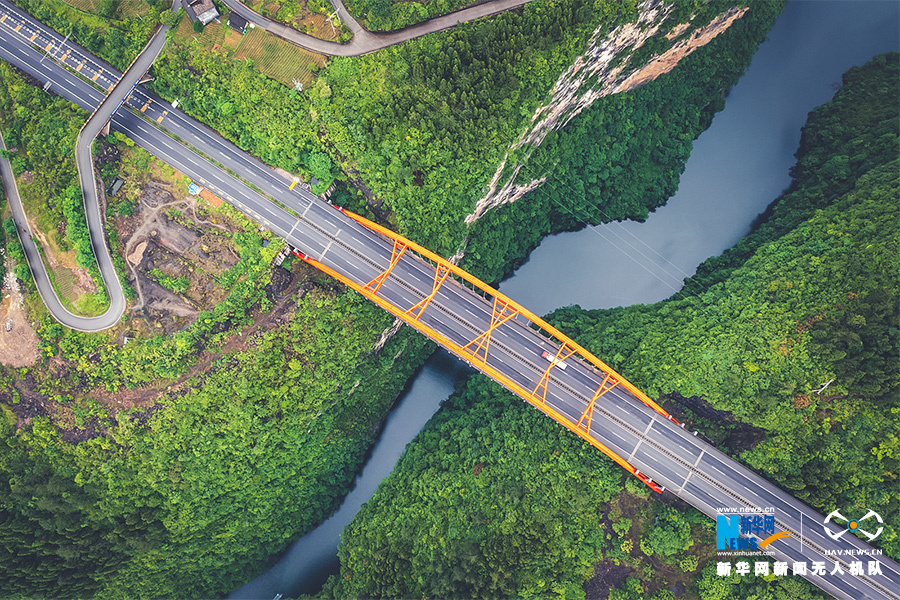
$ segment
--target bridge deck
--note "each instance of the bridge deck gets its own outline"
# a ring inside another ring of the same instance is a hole
[[[872,550],[860,540],[845,534],[838,543],[825,534],[822,516],[678,426],[648,404],[641,393],[620,383],[595,400],[586,429],[588,406],[609,371],[575,356],[567,357],[567,369],[548,369],[549,363],[540,355],[546,350],[559,357],[571,350],[567,340],[547,337],[529,327],[532,320],[524,310],[492,331],[487,353],[470,344],[507,313],[498,310],[493,296],[459,276],[446,278],[425,309],[410,314],[449,342],[448,347],[470,348],[469,362],[535,404],[535,393],[547,390],[543,410],[575,425],[576,433],[601,443],[624,461],[711,517],[719,507],[774,507],[778,518],[777,529],[795,532],[793,536],[775,542],[769,547],[779,560],[822,560],[831,567],[835,559],[824,555],[826,550]],[[174,108],[163,109],[165,103],[139,86],[111,124],[156,156],[206,186],[283,237],[306,256],[362,289],[384,272],[395,256],[395,238],[365,226],[301,189],[293,190],[267,167]],[[61,38],[1,0],[0,15],[8,15],[0,24],[0,56],[42,81],[53,81],[53,91],[91,110],[106,93],[91,83],[93,76],[117,78],[116,71],[74,45],[66,65],[82,65],[77,73],[42,57],[34,48],[59,43]],[[433,294],[438,265],[407,249],[372,297],[377,303],[387,302],[402,315]],[[884,575],[843,578],[806,574],[810,581],[839,598],[900,598],[900,566],[879,556]],[[259,193],[170,135],[175,135],[229,168],[264,192]],[[274,204],[266,195],[277,198],[287,209]],[[846,558],[837,559],[848,572]],[[473,360],[475,350],[484,361]],[[797,536],[803,522],[803,539]]]

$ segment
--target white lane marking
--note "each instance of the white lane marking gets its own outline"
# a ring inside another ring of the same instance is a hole
[[[678,492],[679,496],[682,493],[694,471],[695,470],[691,469],[685,478],[683,483]],[[693,465],[694,468],[696,468],[705,453],[705,449],[701,448],[701,452]]]
[[[334,240],[330,240],[332,241],[329,241],[325,248],[320,255],[318,261],[321,263],[325,255],[331,247],[334,242]]]
[[[630,463],[644,440],[655,421],[655,419],[651,419],[643,433],[643,435],[639,438],[637,443],[634,448],[627,460]]]

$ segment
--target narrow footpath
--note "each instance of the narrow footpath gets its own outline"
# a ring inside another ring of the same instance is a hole
[[[363,28],[350,14],[340,0],[330,0],[342,22],[348,26],[354,35],[351,41],[345,44],[322,40],[302,33],[290,27],[267,18],[244,5],[238,0],[223,0],[224,4],[231,10],[255,25],[287,41],[304,49],[329,56],[357,56],[366,54],[428,34],[452,28],[462,23],[497,14],[525,5],[532,0],[495,0],[443,15],[397,31],[381,33],[371,32]]]

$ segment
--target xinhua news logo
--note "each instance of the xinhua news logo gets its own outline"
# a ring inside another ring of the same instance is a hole
[[[834,540],[838,540],[842,536],[849,531],[855,532],[866,536],[870,542],[879,537],[884,529],[882,517],[876,511],[870,510],[863,517],[858,519],[854,518],[848,519],[841,514],[838,510],[833,510],[825,519],[823,523],[825,526],[825,533]],[[863,522],[874,517],[878,525],[877,530],[873,533],[862,529]],[[828,524],[831,522],[840,525],[839,520],[844,521],[846,525],[846,529],[842,529],[835,533],[829,529]]]
[[[774,541],[791,535],[790,531],[775,532],[775,515],[759,514],[748,515],[738,514],[721,514],[716,516],[716,528],[717,550],[762,550]]]

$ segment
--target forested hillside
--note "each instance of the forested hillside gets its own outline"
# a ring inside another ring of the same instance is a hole
[[[45,595],[52,598],[97,597],[214,597],[233,590],[262,568],[292,540],[324,519],[344,495],[373,437],[375,428],[423,353],[424,340],[409,334],[398,335],[378,356],[370,352],[388,318],[357,296],[326,289],[309,291],[285,324],[257,337],[248,349],[230,352],[221,348],[239,342],[240,322],[230,326],[218,314],[204,317],[220,330],[205,356],[203,342],[187,355],[211,360],[212,364],[169,392],[164,387],[184,370],[165,371],[173,349],[166,339],[156,338],[120,349],[82,334],[65,333],[46,319],[40,331],[46,355],[54,365],[84,367],[84,374],[60,367],[0,371],[0,406],[3,410],[0,464],[0,580],[4,594]],[[159,359],[161,369],[141,368],[157,400],[138,408],[118,411],[98,399],[94,381],[106,386],[118,385],[115,366],[133,358]],[[36,397],[17,392],[20,381],[38,379],[40,388],[62,408],[49,415],[29,418],[27,427],[17,427],[16,404],[36,402]],[[70,414],[94,425],[86,431],[61,417]],[[190,349],[192,329],[172,341]],[[95,372],[88,357],[105,357]],[[252,305],[247,314],[260,316]]]
[[[776,201],[765,223],[689,285],[691,292],[654,305],[599,311],[563,309],[550,316],[553,322],[654,397],[680,394],[731,412],[736,422],[764,429],[763,441],[737,458],[820,509],[878,510],[889,524],[877,543],[890,555],[898,557],[898,440],[900,329],[897,312],[900,238],[897,222],[900,175],[898,169],[900,55],[893,52],[848,72],[835,99],[811,113],[804,131],[791,189]],[[482,376],[475,376],[447,402],[410,446],[398,466],[345,532],[340,547],[341,571],[324,590],[328,596],[448,597],[583,596],[582,582],[596,572],[601,589],[622,582],[610,598],[672,597],[666,586],[680,581],[705,600],[772,594],[776,597],[807,598],[819,595],[801,579],[724,578],[715,576],[713,524],[691,509],[676,519],[667,505],[638,500],[651,494],[582,442]],[[729,449],[729,430],[687,413],[688,418]],[[812,391],[831,378],[835,380],[821,396]]]
[[[550,134],[519,175],[539,177],[556,164],[545,187],[515,204],[489,213],[470,229],[464,223],[509,148],[563,72],[585,48],[595,30],[602,36],[637,17],[638,6],[631,1],[540,0],[506,13],[357,58],[332,58],[313,83],[300,93],[262,74],[251,64],[205,45],[172,38],[153,68],[155,91],[269,164],[321,181],[314,191],[322,193],[337,179],[340,204],[382,220],[441,255],[450,256],[469,236],[467,268],[491,282],[510,270],[548,233],[618,218],[643,218],[673,192],[693,141],[723,104],[724,95],[743,72],[783,6],[781,1],[751,3],[749,11],[709,44],[697,49],[677,70],[633,92],[601,98],[563,131]],[[124,44],[136,45],[160,14],[153,12],[139,24],[76,13],[57,0],[17,0],[59,30],[110,31],[107,36],[78,33],[103,58]],[[636,68],[672,43],[662,34],[694,16],[685,32],[704,25],[736,4],[733,0],[677,3],[658,34],[639,50],[621,58]]]
[[[321,522],[342,499],[393,400],[430,349],[424,338],[403,330],[378,354],[372,348],[391,320],[387,314],[321,274],[297,263],[293,276],[300,284],[278,299],[272,287],[275,273],[288,282],[293,277],[271,262],[282,246],[277,240],[265,247],[258,225],[225,206],[205,216],[213,221],[233,225],[226,237],[238,256],[234,265],[215,275],[223,300],[172,335],[138,335],[147,313],[131,313],[119,328],[93,335],[67,330],[50,319],[34,289],[28,303],[39,332],[41,360],[31,368],[0,368],[0,597],[214,597],[230,592],[262,568],[293,539]],[[47,219],[68,222],[65,233],[71,241],[73,218],[65,199],[80,198],[71,148],[84,113],[34,87],[5,64],[0,64],[0,118],[6,138],[19,148],[11,158],[18,171],[31,170],[41,199],[52,199]],[[30,279],[11,219],[2,238],[22,280]]]
[[[561,164],[554,177],[563,183],[548,188],[564,195],[572,207],[562,210],[546,197],[528,197],[512,207],[489,215],[470,232],[464,224],[507,151],[566,67],[584,50],[586,40],[596,28],[603,34],[636,18],[635,5],[626,2],[588,3],[578,0],[528,3],[519,14],[507,13],[490,20],[453,29],[443,37],[429,36],[364,57],[334,59],[317,81],[310,95],[313,118],[319,120],[345,169],[354,169],[378,199],[393,211],[398,230],[443,255],[454,254],[467,235],[472,235],[466,267],[487,281],[494,281],[545,234],[581,225],[583,219],[642,218],[674,190],[693,139],[708,126],[713,114],[723,106],[724,93],[738,80],[783,6],[780,2],[753,3],[749,12],[710,44],[699,49],[672,73],[649,85],[650,90],[603,98],[561,133],[545,141],[526,174],[542,175],[546,165]],[[736,3],[714,2],[704,6],[690,28],[701,26]],[[665,27],[672,27],[691,16],[691,6],[685,3],[673,12]],[[609,180],[598,196],[583,192],[597,178]],[[610,216],[605,218],[593,205],[599,201]]]
[[[813,111],[803,132],[791,189],[772,207],[768,220],[731,250],[703,265],[678,299],[659,304],[601,311],[559,310],[550,321],[582,341],[652,396],[676,392],[685,397],[699,396],[718,409],[731,411],[736,418],[768,430],[766,440],[741,457],[747,464],[762,471],[809,504],[826,512],[838,506],[875,509],[894,525],[900,517],[898,430],[900,367],[898,360],[898,197],[898,55],[892,53],[845,74],[844,87],[831,102]],[[900,549],[896,533],[887,532],[878,541],[896,554]],[[812,392],[833,378],[833,382],[821,395]]]
[[[564,188],[582,176],[607,180],[601,195],[574,196],[575,204],[564,211],[545,195],[533,197],[485,217],[470,233],[463,223],[506,151],[563,70],[575,59],[596,27],[604,31],[636,17],[632,4],[612,2],[595,5],[576,0],[531,3],[522,9],[360,57],[332,59],[309,90],[300,93],[277,84],[246,64],[187,45],[172,42],[155,66],[155,90],[168,100],[178,98],[184,109],[267,162],[293,172],[310,173],[320,180],[319,192],[336,179],[352,179],[371,194],[370,207],[404,233],[443,255],[454,254],[467,234],[472,234],[470,268],[492,281],[502,274],[546,233],[579,226],[582,221],[644,216],[673,192],[694,138],[707,127],[714,113],[721,108],[725,92],[736,82],[780,11],[781,2],[756,3],[732,28],[685,60],[687,65],[636,92],[602,99],[563,132],[548,139],[525,172],[537,174],[557,161],[561,167],[546,191],[572,195]],[[708,4],[694,26],[728,9],[734,2]],[[365,200],[354,191],[341,196],[341,204],[366,212]],[[690,11],[679,10],[669,24],[673,26]]]
[[[601,97],[561,130],[551,132],[524,165],[517,179],[522,185],[546,175],[548,181],[520,200],[488,212],[469,229],[468,253],[461,265],[487,281],[495,281],[517,267],[544,236],[561,231],[621,219],[645,220],[650,211],[663,204],[678,190],[678,182],[692,148],[693,140],[708,128],[715,114],[724,107],[726,93],[736,84],[783,8],[783,2],[752,2],[749,11],[715,39],[683,59],[673,71],[630,92]],[[729,6],[715,2],[703,7],[706,19],[722,14]],[[663,52],[665,46],[652,37],[646,47],[635,53],[647,58],[649,47]],[[698,16],[696,25],[705,20]]]

